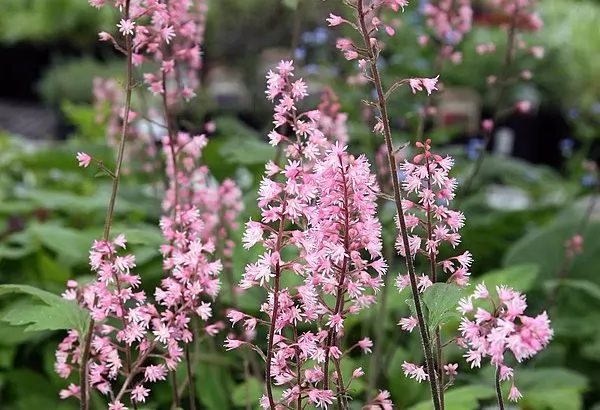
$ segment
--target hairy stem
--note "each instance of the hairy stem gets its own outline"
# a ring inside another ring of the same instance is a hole
[[[384,320],[387,311],[388,297],[388,293],[387,291],[391,275],[389,274],[384,276],[383,290],[377,304],[379,307],[376,318],[380,320],[374,319],[373,321],[375,337],[375,343],[373,347],[373,352],[372,359],[370,362],[368,390],[370,392],[376,391],[376,387],[379,376],[381,360],[382,360],[384,336],[384,325],[380,321]],[[391,261],[395,251],[392,245],[386,248],[386,260]]]
[[[376,51],[370,41],[369,34],[366,24],[366,19],[363,0],[358,0],[357,6],[359,27],[370,62],[370,66],[373,82],[376,89],[384,134],[388,160],[393,186],[394,201],[396,205],[403,245],[405,250],[405,259],[418,321],[424,355],[428,372],[433,405],[435,410],[441,410],[437,382],[435,366],[432,353],[432,348],[423,311],[421,305],[416,276],[412,258],[402,203],[402,197],[399,184],[396,164],[394,158],[392,139],[386,102],[381,79],[376,60]]]
[[[189,408],[191,410],[196,410],[195,391],[195,387],[193,381],[194,374],[193,373],[191,361],[191,356],[190,352],[189,345],[186,345],[185,348],[186,366],[188,386]]]
[[[495,387],[497,399],[498,407],[499,410],[504,410],[504,405],[502,391],[501,387],[500,372],[500,366],[497,366],[496,370],[495,379]]]
[[[343,309],[345,292],[344,285],[349,264],[348,255],[350,254],[349,247],[350,240],[349,235],[350,221],[348,197],[348,188],[346,180],[346,171],[340,158],[340,165],[344,195],[343,212],[344,210],[344,242],[345,256],[338,281],[336,300],[333,315],[340,315]],[[333,325],[329,331],[326,346],[324,366],[324,390],[329,390],[329,372],[330,350],[335,345],[337,333]],[[338,393],[339,408],[342,409],[339,392]],[[338,375],[341,385],[341,374]]]
[[[271,363],[273,358],[274,338],[279,306],[279,297],[281,273],[280,263],[278,261],[275,267],[275,280],[273,292],[273,308],[269,331],[268,347],[267,348],[265,380],[267,391],[267,395],[269,403],[271,409],[275,409],[275,402],[271,382]],[[276,247],[278,253],[281,249],[281,244],[283,236],[285,208],[286,198],[281,202],[284,204],[281,212],[280,217]]]
[[[113,174],[111,195],[109,201],[105,219],[103,235],[103,240],[108,241],[110,237],[110,231],[113,219],[122,165],[123,161],[127,135],[128,120],[131,107],[132,92],[133,88],[132,40],[131,36],[125,36],[127,56],[126,60],[127,80],[126,78],[125,93],[124,123],[122,128],[121,139],[117,155],[116,168]],[[81,360],[79,372],[80,398],[80,410],[89,410],[88,362],[90,357],[91,344],[93,336],[95,324],[94,320],[90,319],[81,352]],[[130,0],[126,0],[125,5],[125,18],[129,19]]]
[[[171,372],[171,379],[172,401],[172,407],[179,407],[180,405],[180,398],[177,379],[177,374],[173,372],[172,374]]]
[[[440,406],[444,410],[444,387],[445,383],[444,379],[443,366],[442,343],[441,332],[440,326],[435,327],[435,358],[437,366],[437,370]],[[437,265],[436,255],[432,248],[429,254],[429,258],[431,275],[431,279],[434,284],[438,281],[436,265]],[[433,240],[433,233],[432,210],[430,205],[428,204],[426,209],[427,219],[427,230],[428,240]],[[426,159],[428,174],[427,183],[429,191],[433,188],[431,182],[432,178],[429,167],[430,159]]]

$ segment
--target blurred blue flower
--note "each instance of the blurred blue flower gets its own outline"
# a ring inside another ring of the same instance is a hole
[[[401,182],[405,180],[406,178],[406,173],[404,171],[398,170],[397,173],[398,177],[398,181]]]
[[[321,45],[325,43],[328,40],[329,36],[329,30],[323,27],[319,27],[315,29],[314,34],[314,41],[317,45]]]
[[[591,110],[593,114],[600,114],[600,102],[597,102],[597,103],[593,105]]]
[[[446,32],[444,36],[444,42],[447,44],[452,45],[457,44],[460,38],[460,34],[455,31],[451,30],[447,32]]]
[[[319,72],[320,70],[320,69],[319,65],[315,64],[308,64],[304,66],[304,70],[309,74],[315,74]]]
[[[311,44],[315,42],[315,36],[313,32],[307,31],[309,32],[304,32],[301,36],[301,41],[306,44]]]
[[[306,58],[306,50],[303,48],[296,48],[294,51],[294,58],[298,60],[302,60]]]
[[[581,184],[586,187],[592,187],[597,183],[593,174],[585,174],[581,179]]]
[[[481,150],[482,148],[483,150],[484,144],[483,139],[479,138],[472,138],[468,140],[467,151],[467,155],[469,159],[474,160],[478,157]]]
[[[569,137],[569,138],[562,139],[559,143],[559,147],[561,152],[561,155],[565,157],[569,157],[572,153],[575,143],[573,139]]]
[[[567,114],[570,119],[575,119],[579,117],[579,111],[577,108],[573,107],[568,110]]]

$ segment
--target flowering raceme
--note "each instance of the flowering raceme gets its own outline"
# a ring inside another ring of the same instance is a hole
[[[118,255],[118,248],[125,249],[127,241],[123,235],[119,235],[113,242],[96,241],[90,252],[90,266],[97,275],[97,280],[88,285],[80,286],[74,281],[69,281],[67,290],[63,295],[64,299],[75,300],[90,313],[95,322],[92,332],[89,373],[89,383],[100,392],[110,397],[112,407],[121,405],[126,393],[135,402],[143,402],[150,391],[145,387],[150,383],[165,379],[168,368],[172,371],[183,355],[179,343],[191,340],[187,317],[184,312],[187,307],[184,303],[172,310],[172,315],[159,314],[155,305],[148,300],[144,291],[139,290],[141,278],[131,272],[136,263],[133,255]],[[81,359],[81,349],[77,332],[72,330],[59,346],[56,355],[55,369],[61,377],[67,378]],[[79,396],[79,387],[71,386],[66,390],[61,391],[60,397]],[[156,358],[151,365],[147,360],[151,354]],[[137,385],[131,384],[137,374]],[[119,377],[126,380],[119,385]],[[133,351],[138,352],[134,359]]]
[[[417,147],[421,149],[423,153],[416,154],[411,162],[407,161],[400,165],[400,171],[402,175],[402,188],[409,199],[412,195],[415,200],[403,199],[404,218],[409,232],[409,253],[413,259],[419,254],[424,255],[434,267],[440,266],[442,271],[448,275],[447,280],[463,287],[467,285],[470,274],[468,269],[472,262],[471,254],[467,251],[460,255],[441,261],[436,260],[440,246],[445,243],[450,244],[454,249],[460,242],[459,229],[463,227],[465,219],[463,213],[449,208],[450,201],[454,198],[454,191],[456,187],[456,179],[449,176],[449,172],[453,164],[453,160],[450,156],[442,157],[431,152],[431,140],[424,143],[417,142]],[[421,276],[421,292],[438,280],[439,273],[434,269],[431,277]],[[401,290],[408,286],[409,280],[407,276],[398,276],[397,285]],[[399,252],[402,256],[407,256],[403,242],[399,235],[396,245]]]
[[[376,217],[376,199],[377,185],[364,155],[354,159],[342,144],[329,142],[319,128],[321,112],[297,113],[296,102],[306,96],[304,81],[292,79],[294,68],[291,62],[282,61],[275,72],[269,72],[267,96],[271,101],[277,100],[274,117],[275,128],[270,135],[272,145],[286,144],[287,165],[282,168],[273,163],[267,164],[266,175],[261,183],[258,201],[262,216],[260,221],[249,221],[243,239],[246,249],[260,243],[265,250],[257,262],[247,266],[240,287],[245,288],[259,286],[267,289],[268,297],[261,310],[269,316],[269,335],[267,353],[267,394],[260,400],[263,408],[294,405],[300,410],[304,400],[315,406],[326,408],[346,394],[350,380],[343,380],[340,371],[340,361],[345,353],[356,348],[369,351],[372,344],[367,338],[345,350],[342,341],[345,317],[374,303],[374,294],[382,285],[382,279],[387,267],[381,255],[381,226]],[[241,312],[229,311],[229,317],[233,324],[241,320],[254,324],[259,321]],[[274,397],[270,383],[285,386],[281,398]],[[295,277],[302,283],[296,286],[282,286],[286,276]],[[228,339],[225,346],[232,349],[243,345],[244,341]],[[286,125],[294,136],[280,134],[278,128]],[[301,323],[315,329],[300,333],[299,327]],[[363,376],[362,369],[355,369],[352,378]]]
[[[463,315],[459,329],[463,339],[458,343],[468,351],[464,356],[471,367],[480,367],[483,358],[489,357],[491,364],[496,367],[501,381],[512,380],[509,399],[516,401],[522,396],[514,384],[514,370],[505,364],[505,354],[510,351],[519,363],[528,358],[532,357],[547,346],[553,335],[547,313],[543,312],[535,317],[524,315],[527,304],[524,296],[517,292],[505,286],[496,286],[496,292],[499,299],[493,298],[484,284],[479,284],[472,295],[461,300],[458,309]],[[478,300],[487,301],[491,307],[489,311],[473,303]]]
[[[109,106],[107,137],[112,146],[118,145],[123,122],[130,124],[128,134],[131,140],[127,158],[137,155],[142,156],[146,171],[159,170],[160,165],[156,143],[160,136],[153,127],[165,128],[174,140],[175,128],[172,123],[173,108],[182,100],[187,102],[194,98],[199,84],[199,74],[202,67],[201,48],[204,36],[207,5],[206,0],[138,0],[128,2],[128,15],[124,15],[125,0],[91,2],[93,6],[100,8],[112,4],[122,12],[124,17],[117,26],[119,32],[119,36],[104,32],[100,33],[100,41],[111,41],[116,49],[124,53],[128,52],[119,37],[123,37],[131,43],[132,64],[142,69],[144,82],[151,94],[162,98],[163,113],[155,108],[149,108],[142,116],[131,110],[126,121],[123,117],[122,92],[116,86],[115,80],[105,79],[94,79],[94,92],[97,110],[104,115],[105,105]],[[148,71],[146,62],[154,62],[158,64],[157,72]],[[104,116],[99,114],[97,121],[102,121]]]

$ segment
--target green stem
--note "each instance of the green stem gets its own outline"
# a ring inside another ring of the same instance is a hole
[[[358,0],[357,6],[359,27],[368,54],[373,82],[376,88],[381,116],[390,171],[393,184],[394,200],[400,225],[400,232],[405,252],[405,259],[415,306],[426,364],[434,409],[441,410],[438,390],[436,373],[431,344],[417,286],[417,280],[412,258],[402,203],[402,197],[399,184],[393,146],[385,96],[377,64],[377,54],[370,41],[368,29],[366,25],[366,14],[364,8],[363,0]]]
[[[120,144],[118,150],[116,168],[113,177],[113,181],[111,193],[105,219],[103,237],[103,241],[108,241],[110,237],[110,231],[114,214],[115,207],[119,184],[119,180],[124,156],[127,134],[128,120],[131,107],[132,92],[133,88],[132,41],[131,36],[126,36],[127,62],[126,60],[127,73],[127,77],[125,89],[125,97],[124,122],[122,129]],[[90,319],[87,333],[85,336],[81,357],[79,380],[80,388],[80,410],[89,410],[88,373],[88,364],[95,323],[94,319]],[[125,7],[125,18],[129,19],[130,0],[126,0]]]

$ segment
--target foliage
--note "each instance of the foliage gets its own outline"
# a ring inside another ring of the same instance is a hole
[[[71,277],[83,282],[89,281],[88,253],[91,242],[100,236],[111,179],[77,168],[73,153],[83,151],[105,160],[108,167],[114,166],[114,153],[103,143],[103,127],[95,123],[93,109],[73,102],[91,102],[86,83],[98,70],[111,71],[87,61],[60,67],[48,75],[42,87],[47,100],[57,102],[62,95],[69,100],[64,106],[71,121],[77,125],[76,136],[64,145],[30,145],[4,135],[0,141],[0,283],[15,283],[19,285],[0,285],[0,400],[10,410],[41,408],[71,409],[76,406],[57,399],[57,391],[63,386],[53,371],[54,351],[62,333],[53,331],[75,327],[84,333],[88,317],[79,307],[58,297]],[[570,202],[582,192],[577,182],[553,170],[510,158],[488,158],[471,191],[460,197],[468,221],[460,248],[474,253],[473,282],[493,286],[508,283],[516,290],[529,292],[528,303],[535,308],[549,308],[557,336],[549,350],[535,360],[531,369],[518,369],[518,379],[525,397],[520,406],[531,410],[575,409],[600,403],[600,372],[596,369],[600,350],[600,333],[594,324],[600,319],[600,280],[597,275],[599,222],[593,219],[583,233],[584,251],[575,257],[567,278],[557,276],[564,257],[564,240],[572,235],[583,214],[570,209]],[[430,408],[427,387],[404,377],[401,366],[405,361],[418,359],[422,353],[417,339],[398,332],[395,321],[415,308],[404,303],[409,293],[398,294],[392,283],[396,274],[406,272],[401,258],[391,258],[385,309],[349,317],[344,328],[351,341],[373,333],[373,327],[382,326],[380,363],[385,364],[378,385],[389,390],[398,409],[424,410]],[[151,181],[157,177],[134,169],[122,181],[113,231],[124,232],[148,292],[162,279],[162,262],[159,251],[163,238],[157,227],[163,190]],[[242,188],[245,211],[241,219],[257,218],[256,193],[265,164],[277,151],[263,140],[263,131],[252,129],[229,116],[215,119],[217,132],[203,152],[206,162],[216,180],[235,179]],[[250,350],[223,353],[222,337],[201,343],[194,389],[204,409],[215,410],[254,408],[263,390],[263,380],[248,374],[248,368],[263,365]],[[463,368],[447,398],[447,409],[477,409],[494,402],[493,377],[489,372]],[[439,323],[445,332],[458,326],[453,308],[463,293],[453,285],[435,284],[424,293],[422,301],[433,333]],[[231,29],[240,23],[239,15],[248,16],[261,2],[224,1],[215,7],[211,18]],[[447,69],[450,84],[467,84],[483,90],[486,81],[480,76],[473,80],[474,72],[497,62],[491,60]],[[6,3],[15,19],[14,27],[0,17],[0,31],[8,38],[34,38],[46,34],[48,23],[38,25],[35,32],[24,34],[15,29],[17,21],[23,21],[19,2]],[[224,309],[233,304],[244,311],[258,313],[262,294],[251,291],[236,299],[235,293],[224,288],[219,308]],[[401,70],[418,75],[424,67],[407,67],[406,62],[419,62],[418,52],[406,46],[404,55],[395,52],[392,42],[387,60],[392,72]],[[373,141],[368,139],[369,130],[361,120],[349,123],[352,150],[372,152]],[[238,283],[246,264],[257,260],[257,250],[235,252],[231,263],[232,283]],[[358,117],[361,90],[347,86],[340,96],[354,118]],[[461,151],[456,153],[456,176],[464,182],[474,163]],[[509,195],[526,198],[525,205],[510,207],[498,197],[498,187],[510,189]],[[167,384],[153,393],[153,406],[170,406],[170,388]],[[359,409],[371,392],[369,386],[357,380],[352,386],[358,398],[354,404]],[[346,376],[358,367],[369,367],[362,357],[350,357],[341,372]],[[395,237],[396,230],[390,217],[384,227],[384,237]],[[483,32],[474,32],[467,48],[488,38]],[[594,60],[573,71],[590,75]],[[405,112],[403,99],[393,97],[394,110]],[[242,229],[231,234],[238,250],[241,246]],[[459,350],[450,351],[446,360],[462,360]],[[42,3],[37,2],[32,16],[41,20]],[[549,90],[547,95],[558,92],[542,78],[539,85]],[[560,49],[557,33],[546,40]],[[446,132],[438,130],[440,142],[449,140]],[[235,50],[215,46],[219,52],[235,54]],[[581,59],[585,52],[578,48],[571,52]],[[180,384],[187,376],[181,372],[175,376]],[[77,85],[68,81],[75,76],[83,82]],[[225,7],[235,3],[236,10],[230,13]],[[72,18],[79,22],[90,22],[80,16]],[[557,299],[554,306],[547,306],[554,295]],[[397,37],[406,42],[410,38],[401,34]],[[259,333],[258,339],[264,341],[267,335]]]
[[[88,3],[77,0],[55,0],[51,1],[41,0],[2,0],[2,12],[0,16],[0,41],[11,42],[27,41],[40,42],[69,39],[73,44],[89,45],[97,38],[97,32],[111,20],[111,14],[108,9],[100,12],[91,8]]]
[[[79,59],[56,63],[47,70],[38,86],[42,98],[48,103],[58,105],[64,100],[74,103],[86,103],[91,104],[93,101],[93,79],[97,77],[108,78],[122,78],[124,62],[120,60],[111,61],[104,63],[100,63],[88,57]]]

